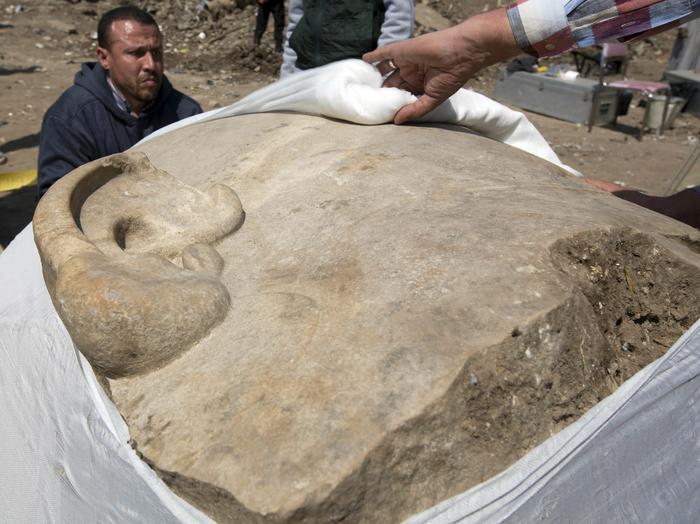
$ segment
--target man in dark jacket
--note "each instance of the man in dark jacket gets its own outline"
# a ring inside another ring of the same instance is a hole
[[[48,110],[44,117],[40,138],[38,176],[39,196],[43,195],[54,182],[78,166],[104,156],[124,151],[154,131],[186,117],[201,113],[201,108],[197,102],[174,89],[163,73],[162,37],[155,21],[149,14],[131,5],[111,10],[102,17],[98,25],[98,63],[85,63],[76,75],[74,83]]]

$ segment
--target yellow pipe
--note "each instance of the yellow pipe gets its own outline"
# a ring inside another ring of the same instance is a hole
[[[31,184],[35,183],[37,179],[37,172],[35,168],[30,170],[18,171],[6,173],[0,173],[0,192],[12,191]]]

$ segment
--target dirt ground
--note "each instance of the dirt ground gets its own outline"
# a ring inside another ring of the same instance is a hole
[[[120,2],[113,0],[24,0],[21,4],[4,1],[0,2],[0,146],[8,158],[8,162],[0,166],[0,174],[35,168],[42,117],[45,111],[72,82],[81,62],[94,59],[96,25],[99,16]],[[199,101],[205,110],[230,104],[253,90],[275,80],[280,61],[272,46],[272,20],[260,48],[252,46],[255,9],[249,0],[154,0],[136,3],[153,11],[165,34],[167,75],[176,87]],[[644,109],[632,107],[628,116],[622,118],[615,128],[598,127],[588,134],[586,127],[534,114],[527,114],[563,160],[586,175],[619,182],[654,193],[660,193],[694,147],[700,132],[700,120],[690,115],[681,115],[663,137],[648,135],[640,142],[635,135]],[[35,198],[35,186],[30,186],[11,192],[0,193],[0,246],[6,246],[31,219]],[[634,58],[630,64],[629,77],[658,80],[663,72],[675,36],[673,32],[633,44]],[[455,23],[492,5],[482,0],[428,0],[425,5]],[[481,74],[470,83],[475,90],[491,94],[495,79],[495,68]],[[570,58],[562,57],[559,62],[570,62]],[[422,32],[427,29],[419,24],[417,29]]]

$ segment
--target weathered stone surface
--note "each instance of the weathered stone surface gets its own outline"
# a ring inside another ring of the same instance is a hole
[[[90,360],[97,371],[110,377],[125,376],[162,366],[182,353],[225,317],[229,304],[229,293],[217,278],[223,264],[219,255],[205,244],[231,232],[242,223],[243,213],[237,195],[227,186],[215,185],[206,193],[195,190],[152,166],[141,152],[111,156],[85,165],[62,179],[38,205],[34,219],[34,233],[41,257],[46,282],[53,301],[76,345]],[[170,263],[165,256],[182,255],[184,270]],[[97,191],[105,185],[109,190]]]
[[[179,130],[140,147],[156,166],[187,185],[202,191],[218,182],[237,191],[247,215],[244,226],[210,246],[190,248],[205,268],[217,267],[231,303],[226,319],[174,360],[148,372],[110,381],[113,399],[128,422],[138,448],[174,490],[222,522],[375,522],[398,521],[493,475],[614,390],[627,376],[658,356],[700,314],[696,298],[700,289],[700,242],[697,231],[593,189],[543,161],[506,146],[448,127],[364,127],[303,115],[267,114],[232,118]],[[97,212],[125,189],[114,179],[87,197],[80,222],[88,240],[112,246]],[[139,237],[137,253],[149,252],[150,241],[177,263],[189,242],[162,241],[171,207],[162,208],[149,196],[141,208],[164,219]],[[169,309],[166,296],[157,305]]]

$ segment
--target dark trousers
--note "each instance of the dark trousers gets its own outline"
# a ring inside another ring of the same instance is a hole
[[[270,13],[272,13],[274,20],[274,37],[276,50],[280,51],[282,50],[284,26],[285,22],[284,4],[284,0],[268,0],[266,3],[258,3],[257,17],[254,38],[254,44],[259,44],[267,26]]]

